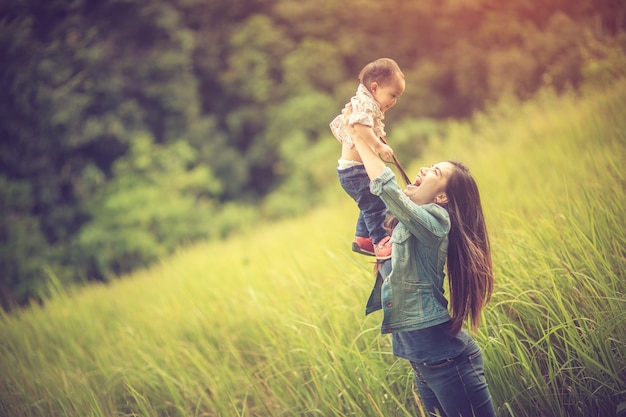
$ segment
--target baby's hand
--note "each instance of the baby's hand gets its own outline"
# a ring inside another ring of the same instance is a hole
[[[383,160],[387,160],[391,159],[394,154],[393,149],[389,146],[388,145],[381,142],[375,147],[376,152],[380,155]]]

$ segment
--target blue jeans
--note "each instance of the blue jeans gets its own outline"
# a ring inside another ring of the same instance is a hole
[[[482,355],[479,346],[472,342],[458,357],[434,363],[422,363],[410,362],[415,374],[415,383],[423,404],[429,415],[445,417],[496,417],[495,412],[484,374]]]
[[[338,175],[341,186],[356,202],[360,210],[359,216],[357,222],[355,235],[362,237],[371,237],[374,244],[377,243],[388,235],[383,226],[386,214],[386,207],[381,198],[371,193],[369,189],[370,181],[363,165],[358,165],[346,169],[338,170]]]

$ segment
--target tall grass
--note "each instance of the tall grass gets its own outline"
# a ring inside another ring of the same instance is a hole
[[[301,218],[274,225],[260,225],[257,229],[221,242],[210,242],[182,251],[158,266],[105,286],[95,286],[69,294],[59,289],[44,307],[36,306],[13,315],[0,317],[0,416],[399,416],[422,415],[408,364],[392,356],[389,336],[379,335],[380,314],[364,317],[364,304],[372,283],[371,263],[348,250],[357,210],[340,191],[330,195],[328,204]],[[491,393],[501,416],[616,416],[626,401],[626,309],[625,300],[626,240],[623,223],[626,212],[624,162],[626,139],[626,81],[584,98],[552,96],[548,93],[529,104],[506,103],[470,123],[453,125],[446,139],[433,143],[423,162],[452,158],[466,161],[478,179],[490,227],[497,278],[496,292],[477,338],[484,351]]]
[[[473,137],[471,163],[482,180],[483,198],[490,214],[498,281],[494,300],[485,316],[486,330],[481,334],[493,393],[505,414],[536,416],[613,416],[623,409],[626,396],[626,308],[625,285],[626,237],[624,225],[626,178],[624,171],[626,135],[626,91],[622,82],[614,91],[587,99],[556,99],[548,94],[531,105],[497,110],[481,118],[472,126],[460,126],[456,138]],[[512,119],[511,109],[519,116]],[[469,136],[469,129],[475,129],[473,136]]]

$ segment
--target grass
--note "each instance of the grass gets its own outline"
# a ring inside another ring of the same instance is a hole
[[[328,203],[301,218],[259,228],[223,242],[210,242],[185,249],[154,267],[105,286],[94,286],[71,293],[60,289],[45,305],[0,317],[0,416],[399,416],[422,415],[412,388],[413,380],[409,365],[391,355],[390,337],[379,335],[380,314],[364,317],[364,306],[372,281],[370,261],[348,250],[357,210],[339,190],[330,195]],[[507,102],[468,123],[452,124],[445,140],[433,141],[422,163],[451,158],[466,161],[478,179],[490,228],[497,277],[496,292],[484,315],[477,339],[484,351],[488,381],[499,416],[626,416],[626,298],[625,294],[626,240],[623,224],[626,208],[624,163],[626,139],[626,82],[621,81],[610,89],[582,97],[556,97],[547,93],[528,104]]]

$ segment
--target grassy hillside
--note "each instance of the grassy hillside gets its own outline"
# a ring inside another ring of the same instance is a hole
[[[181,252],[159,266],[107,286],[93,287],[70,295],[60,291],[47,305],[0,318],[0,416],[407,416],[418,413],[409,365],[391,355],[390,337],[379,335],[380,314],[364,317],[364,306],[372,281],[370,260],[349,251],[356,209],[335,183],[327,205],[302,218],[256,229],[223,242],[209,242]],[[626,209],[624,162],[626,145],[626,81],[583,98],[545,95],[526,105],[506,103],[468,124],[451,125],[447,139],[433,142],[422,163],[451,158],[466,161],[478,179],[490,227],[497,278],[496,292],[477,338],[483,348],[492,395],[501,416],[617,416],[626,406],[626,298],[625,291],[626,239],[623,226]]]

